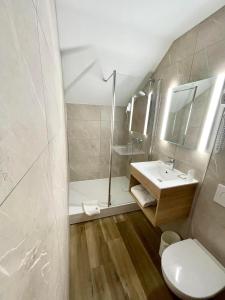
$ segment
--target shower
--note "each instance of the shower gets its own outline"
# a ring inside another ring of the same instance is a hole
[[[121,101],[118,88],[124,75],[115,70],[106,78],[101,79],[106,85],[108,82],[108,103],[104,105],[78,104],[69,104],[67,110],[69,118],[68,126],[69,158],[70,169],[72,174],[70,179],[69,196],[70,224],[75,223],[136,210],[139,208],[129,192],[129,165],[134,155],[141,161],[146,160],[146,153],[142,151],[142,147],[149,139],[143,135],[138,137],[130,135],[129,129],[130,117],[127,113],[131,111],[131,103],[127,105],[126,100]],[[141,89],[136,92],[136,97],[145,100],[144,98],[148,99],[148,89]],[[131,139],[135,147],[129,147]],[[141,141],[137,143],[133,141]]]
[[[108,199],[108,208],[111,204],[111,187],[112,169],[112,150],[114,134],[114,128],[115,110],[116,92],[116,76],[117,74],[115,69],[110,76],[106,79],[103,78],[103,79],[106,83],[112,77],[113,77],[112,94],[112,105],[111,124],[111,133],[110,146],[110,150],[109,167],[109,180]]]

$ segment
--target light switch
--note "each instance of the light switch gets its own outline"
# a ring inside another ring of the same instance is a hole
[[[225,207],[225,186],[221,184],[220,183],[217,187],[217,189],[214,197],[214,201],[216,202],[224,207]]]

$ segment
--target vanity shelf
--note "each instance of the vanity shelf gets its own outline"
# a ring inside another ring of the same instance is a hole
[[[154,226],[168,223],[174,221],[178,219],[187,217],[189,213],[198,183],[196,182],[191,183],[172,187],[164,188],[160,188],[133,166],[131,164],[130,186],[129,188],[130,192],[142,210],[145,215]],[[157,204],[155,206],[151,206],[144,208],[141,206],[131,191],[131,187],[140,184],[157,200]]]

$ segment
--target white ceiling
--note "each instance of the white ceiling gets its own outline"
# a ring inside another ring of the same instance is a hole
[[[57,0],[57,11],[62,59],[65,96],[66,102],[76,103],[103,104],[110,105],[111,97],[111,83],[104,83],[101,77],[107,77],[115,68],[118,72],[117,99],[117,105],[125,105],[145,76],[154,70],[174,40],[210,15],[225,4],[225,0],[110,0]]]

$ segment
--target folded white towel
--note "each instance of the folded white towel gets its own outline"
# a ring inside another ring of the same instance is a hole
[[[97,204],[93,203],[85,203],[83,202],[82,204],[84,212],[86,215],[91,216],[95,215],[100,214],[100,208]]]
[[[136,185],[131,188],[131,191],[134,195],[142,207],[146,207],[151,205],[155,205],[156,203],[156,201],[142,185]]]

